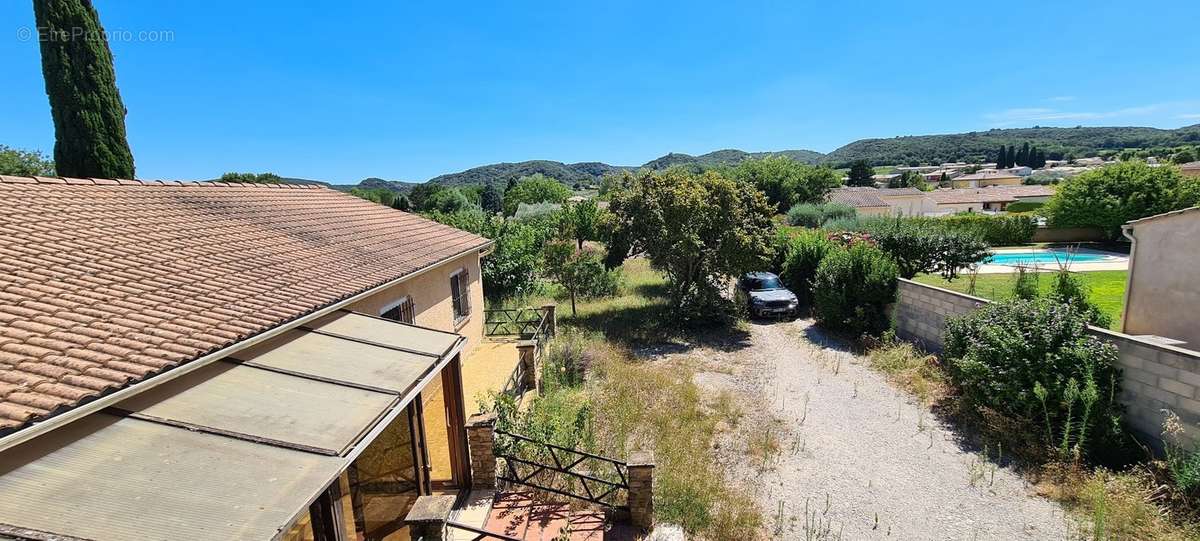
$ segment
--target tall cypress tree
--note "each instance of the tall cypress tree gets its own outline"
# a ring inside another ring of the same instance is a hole
[[[999,149],[998,154],[996,160],[996,168],[1006,168],[1007,159],[1007,155],[1006,146],[1002,144]]]
[[[1008,147],[1006,159],[1006,169],[1014,166],[1016,162],[1016,146],[1015,145]]]
[[[35,19],[38,27],[44,77],[56,134],[54,157],[57,174],[71,177],[134,178],[134,161],[126,138],[125,119],[126,111],[116,86],[112,55],[97,13],[90,0],[34,0]]]

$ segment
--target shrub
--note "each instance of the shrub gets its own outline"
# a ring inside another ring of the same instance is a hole
[[[1029,270],[1024,267],[1016,267],[1014,273],[1014,284],[1012,290],[1013,296],[1018,299],[1029,300],[1033,300],[1038,298],[1040,294],[1039,287],[1039,273]]]
[[[797,296],[799,301],[803,303],[808,303],[812,301],[812,283],[819,265],[826,254],[836,246],[819,232],[804,232],[789,239],[785,256],[779,275],[782,280]]]
[[[896,264],[883,252],[864,243],[854,243],[846,250],[830,250],[818,266],[813,283],[813,305],[817,322],[831,329],[857,337],[864,334],[877,335],[890,327],[890,320],[885,307],[894,301],[898,274]]]
[[[1120,376],[1116,347],[1086,333],[1087,318],[1076,306],[1044,300],[1015,300],[987,305],[968,315],[948,320],[944,340],[951,376],[970,402],[1045,426],[1044,442],[1056,446],[1064,454],[1078,454],[1097,442],[1111,440],[1119,434],[1119,423],[1122,407],[1118,401]]]
[[[1200,198],[1200,179],[1184,177],[1176,167],[1152,167],[1141,161],[1127,161],[1087,172],[1063,181],[1044,209],[1053,227],[1094,227],[1102,229],[1112,239],[1119,239],[1121,227],[1127,221],[1196,205]]]
[[[855,217],[846,217],[828,221],[823,224],[822,228],[832,231],[854,231],[860,229],[862,226],[859,218]]]
[[[855,218],[857,214],[856,210],[852,207],[841,203],[831,202],[823,205],[821,209],[823,217],[823,222],[828,222]]]
[[[1008,215],[992,216],[974,213],[969,213],[931,219],[936,226],[948,231],[955,231],[975,235],[991,246],[1001,246],[1025,244],[1031,242],[1036,231],[1037,227],[1035,218],[1027,215]]]
[[[923,227],[920,222],[902,219],[873,221],[869,227],[870,234],[879,247],[896,261],[901,276],[910,279],[921,273],[939,273],[948,280],[954,280],[960,270],[982,260],[987,254],[987,245],[976,237],[967,233]]]
[[[813,228],[820,227],[824,221],[823,213],[821,207],[817,205],[809,203],[802,203],[794,206],[787,212],[787,220],[790,225]]]
[[[1084,281],[1077,275],[1068,271],[1064,268],[1059,270],[1055,275],[1051,284],[1051,295],[1057,302],[1073,304],[1084,313],[1090,324],[1103,328],[1109,328],[1112,322],[1111,316],[1101,310],[1090,298],[1090,289]]]

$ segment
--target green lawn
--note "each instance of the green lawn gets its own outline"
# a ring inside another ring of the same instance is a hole
[[[1079,273],[1091,290],[1091,298],[1101,310],[1112,317],[1112,329],[1117,330],[1121,328],[1121,319],[1128,271],[1096,271]],[[1003,300],[1010,297],[1014,278],[1012,274],[980,274],[976,281],[974,295],[992,300]],[[969,287],[969,277],[961,276],[952,282],[948,282],[938,275],[919,275],[914,280],[918,282],[966,293]],[[1039,288],[1044,294],[1049,291],[1051,281],[1050,273],[1039,273]]]

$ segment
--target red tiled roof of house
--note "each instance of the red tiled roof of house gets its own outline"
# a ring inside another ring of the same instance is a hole
[[[322,187],[226,183],[194,183],[0,176],[0,436],[95,398],[134,383],[455,255],[487,246],[488,239]]]
[[[881,198],[878,189],[870,187],[842,187],[831,190],[827,196],[827,200],[831,202],[841,203],[856,208],[888,207],[887,203]]]
[[[928,192],[929,197],[939,204],[974,203],[997,202],[1012,202],[1021,197],[1037,197],[1053,195],[1054,189],[1048,186],[1038,185],[1021,185],[1019,186],[995,186],[983,188],[975,188],[939,189]]]

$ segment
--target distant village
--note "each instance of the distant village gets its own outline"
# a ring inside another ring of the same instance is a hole
[[[873,175],[874,186],[845,186],[831,191],[828,200],[854,207],[860,216],[902,215],[907,216],[941,216],[964,212],[977,212],[987,214],[1030,211],[1042,206],[1053,194],[1059,181],[1117,162],[1097,157],[1069,160],[1046,160],[1044,167],[1035,169],[1028,166],[998,168],[996,163],[973,163],[957,162],[934,165],[882,167],[885,172]],[[914,187],[893,187],[902,176],[909,172],[921,175],[932,189],[926,192]],[[1200,161],[1179,165],[1184,175],[1200,176]],[[1152,157],[1146,160],[1152,166],[1160,166],[1160,161]]]

